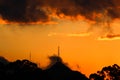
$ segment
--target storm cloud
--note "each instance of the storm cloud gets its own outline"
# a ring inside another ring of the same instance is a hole
[[[48,16],[47,16],[46,12],[43,11],[41,6],[42,6],[39,0],[33,0],[35,1],[31,0],[0,0],[0,14],[2,18],[2,19],[12,22],[25,22],[25,23],[29,22],[33,22],[40,21],[44,22],[48,20]]]
[[[87,19],[91,20],[95,20],[95,16],[97,16],[99,14],[103,15],[105,14],[111,17],[112,18],[116,18],[120,17],[120,15],[118,13],[119,7],[116,3],[118,2],[114,0],[44,0],[47,1],[43,4],[48,4],[48,6],[54,9],[56,9],[56,14],[58,15],[63,14],[67,16],[70,16],[75,17],[79,15],[83,16]]]
[[[118,0],[0,0],[0,12],[1,18],[7,21],[14,22],[26,22],[24,23],[31,22],[38,22],[36,21],[46,22],[53,19],[51,19],[50,15],[54,13],[58,16],[61,16],[59,15],[64,14],[66,16],[72,17],[76,18],[79,15],[84,17],[89,20],[96,21],[96,19],[100,18],[104,16],[108,16],[112,19],[120,18],[120,6],[119,8],[120,1]]]

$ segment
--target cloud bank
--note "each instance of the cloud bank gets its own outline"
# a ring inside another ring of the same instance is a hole
[[[23,23],[31,22],[35,22],[39,21],[44,22],[51,20],[52,20],[50,16],[51,15],[54,13],[56,15],[60,17],[61,13],[62,14],[66,16],[74,17],[74,18],[79,15],[84,17],[89,20],[96,21],[97,18],[102,18],[100,17],[106,15],[113,19],[120,18],[120,6],[119,8],[120,1],[118,0],[0,0],[0,14],[2,19],[7,21],[14,22],[25,22]]]
[[[111,24],[114,20],[118,19],[119,21],[120,17],[120,5],[119,7],[120,1],[118,0],[0,0],[0,20],[2,24],[2,22],[11,23],[16,23],[20,24],[22,23],[26,24],[37,23],[46,23],[50,24],[51,22],[56,24],[57,20],[60,19],[66,19],[66,17],[68,17],[72,19],[78,20],[78,18],[81,19],[83,19],[87,21],[91,22],[97,26],[101,25],[105,27],[103,29],[107,31],[104,33],[108,33],[108,35],[112,33],[113,33],[111,26]],[[67,35],[70,36],[80,36],[82,35],[70,34],[72,35]],[[115,36],[113,37],[119,37],[115,35],[117,34],[111,34]],[[112,37],[106,36],[107,38],[111,38]],[[81,17],[78,17],[79,16]]]

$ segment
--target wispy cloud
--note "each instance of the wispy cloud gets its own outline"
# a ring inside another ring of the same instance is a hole
[[[81,37],[90,36],[92,34],[90,33],[58,33],[52,32],[48,34],[49,37],[54,36],[60,36],[73,37]]]
[[[69,37],[79,37],[90,36],[92,34],[88,33],[71,33],[66,35]]]
[[[99,37],[97,40],[120,40],[120,34],[107,34],[107,35]]]

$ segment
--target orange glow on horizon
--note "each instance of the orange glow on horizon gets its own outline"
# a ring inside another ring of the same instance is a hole
[[[104,40],[103,41],[99,40],[96,40],[96,36],[97,38],[103,34],[98,33],[97,30],[102,27],[94,27],[97,29],[96,32],[92,31],[88,32],[88,28],[89,28],[92,22],[90,24],[84,21],[80,21],[76,22],[67,20],[61,22],[59,22],[54,25],[54,22],[49,24],[41,25],[25,25],[24,27],[21,25],[13,25],[15,24],[7,25],[0,25],[0,50],[0,55],[5,57],[10,60],[13,61],[17,59],[29,59],[29,53],[31,50],[32,56],[32,61],[38,63],[40,63],[40,66],[44,67],[49,64],[48,56],[56,54],[57,50],[57,46],[60,45],[61,49],[61,55],[60,55],[65,63],[68,63],[68,67],[69,65],[72,69],[81,71],[82,73],[87,75],[88,77],[89,75],[89,74],[93,73],[105,66],[111,65],[115,63],[120,64],[119,56],[120,50],[119,51],[120,43],[119,39],[115,40],[108,41]],[[119,34],[119,22],[114,22],[112,28],[116,28],[114,30],[115,34]],[[5,22],[2,20],[1,19],[1,23],[5,24],[7,22]]]
[[[0,23],[3,24],[7,24],[7,21],[4,20],[0,18]]]
[[[0,19],[0,23],[3,24],[21,24],[25,25],[29,24],[33,25],[31,24],[58,24],[58,22],[52,21],[43,22],[39,21],[35,22],[12,22],[5,20],[4,21],[1,17]]]

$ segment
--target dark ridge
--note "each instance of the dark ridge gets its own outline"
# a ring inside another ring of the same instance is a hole
[[[50,68],[45,70],[45,73],[47,77],[46,76],[46,80],[88,80],[88,78],[84,75],[81,73],[77,71],[73,71],[64,64],[61,62],[57,62]]]
[[[78,71],[74,71],[72,70],[63,63],[60,57],[59,56],[59,60],[58,61],[58,57],[54,56],[50,57],[53,59],[51,60],[57,60],[53,65],[45,70],[43,70],[37,66],[38,65],[28,60],[17,60],[13,62],[9,62],[9,63],[5,65],[6,64],[1,64],[0,62],[0,80],[88,80],[88,78],[86,76],[79,72]]]
[[[54,59],[56,61],[53,65],[44,70],[43,70],[37,66],[37,64],[25,59],[26,60],[17,60],[13,62],[9,62],[6,64],[5,64],[7,60],[3,57],[0,57],[0,80],[120,80],[120,66],[116,64],[115,64],[111,66],[109,66],[103,67],[101,71],[97,71],[97,73],[92,73],[89,77],[89,79],[83,74],[80,72],[72,70],[66,65],[62,62],[61,58],[56,56],[51,56],[50,58],[54,63]]]
[[[0,64],[1,64],[5,65],[9,63],[9,61],[3,57],[1,55],[0,57]]]

